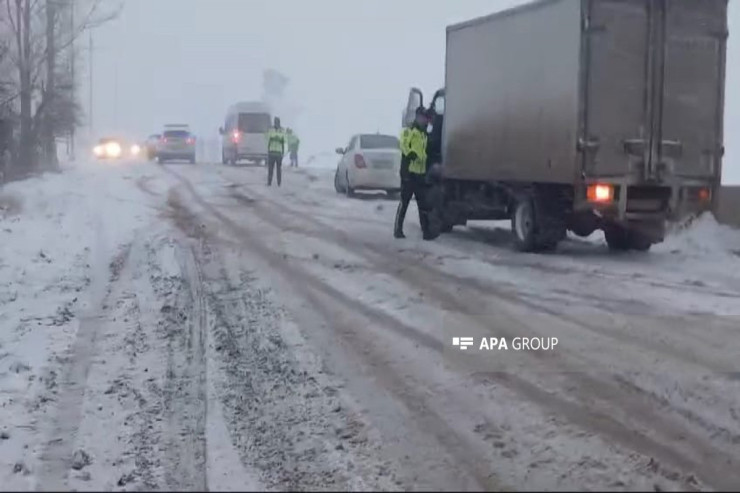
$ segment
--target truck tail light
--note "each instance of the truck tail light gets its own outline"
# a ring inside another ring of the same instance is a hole
[[[356,167],[359,168],[367,168],[367,165],[363,156],[359,154],[356,154],[354,158],[354,162]]]
[[[233,143],[238,143],[240,140],[240,135],[238,131],[234,131],[232,135],[232,139]]]
[[[710,189],[706,188],[701,188],[698,192],[698,197],[700,201],[704,202],[708,202],[711,198],[711,194]]]
[[[587,189],[587,201],[592,202],[603,203],[612,202],[614,197],[614,189],[612,185],[604,184],[596,184],[594,185],[589,185]]]

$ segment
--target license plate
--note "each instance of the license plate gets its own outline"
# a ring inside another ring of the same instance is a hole
[[[378,169],[391,169],[393,166],[393,161],[380,160],[378,161],[373,161],[373,168]]]

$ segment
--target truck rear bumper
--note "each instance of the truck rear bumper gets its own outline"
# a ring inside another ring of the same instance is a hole
[[[678,219],[687,213],[695,213],[704,210],[711,210],[713,190],[711,183],[700,180],[675,180],[670,183],[656,184],[621,182],[609,180],[591,181],[576,191],[575,212],[584,212],[590,210],[602,218],[617,221],[648,221]],[[588,188],[598,185],[605,185],[611,187],[611,194],[607,200],[594,199],[593,194],[589,195]]]

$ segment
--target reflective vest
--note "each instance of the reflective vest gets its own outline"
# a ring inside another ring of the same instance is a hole
[[[268,153],[273,153],[284,154],[285,139],[285,135],[282,129],[271,128],[268,132],[267,136],[268,142]]]
[[[423,175],[426,173],[427,157],[426,153],[427,143],[427,137],[426,133],[416,128],[405,128],[401,134],[400,143],[400,148],[403,156],[406,156],[413,151],[417,154],[417,159],[409,161],[409,172]]]
[[[289,150],[289,151],[293,152],[297,152],[299,147],[300,141],[300,139],[294,134],[288,134],[287,137],[287,142]]]

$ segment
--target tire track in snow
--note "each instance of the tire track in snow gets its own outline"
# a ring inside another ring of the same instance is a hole
[[[166,459],[168,463],[166,475],[167,484],[175,490],[184,491],[208,491],[206,430],[207,414],[207,384],[206,343],[207,317],[206,303],[203,291],[201,273],[195,262],[191,249],[178,244],[177,255],[187,296],[182,307],[187,318],[169,327],[170,335],[167,346],[167,375],[164,387],[164,411],[167,419],[166,428]]]
[[[98,216],[98,241],[96,259],[90,286],[91,300],[87,310],[78,316],[78,328],[73,342],[63,360],[62,378],[58,394],[59,398],[46,432],[47,438],[40,455],[40,470],[37,479],[37,490],[66,490],[77,433],[82,419],[82,409],[88,375],[96,352],[96,343],[100,327],[105,324],[106,302],[111,292],[113,284],[118,280],[129,259],[132,244],[125,244],[111,262],[106,256],[106,242],[102,220]]]
[[[307,287],[300,291],[328,324],[336,326],[336,332],[356,344],[357,328],[362,327],[368,322],[384,322],[390,327],[434,346],[441,352],[443,344],[410,326],[402,324],[386,314],[349,297],[301,269],[284,263],[281,255],[273,251],[250,231],[233,221],[202,199],[190,182],[173,171],[165,170],[180,180],[189,191],[195,201],[211,215],[238,235],[251,250],[297,286]],[[419,425],[443,447],[453,458],[454,463],[447,465],[447,475],[453,474],[457,480],[457,485],[464,484],[466,489],[500,490],[505,488],[497,477],[491,472],[490,465],[465,438],[461,437],[446,420],[430,407],[422,405],[426,398],[407,385],[402,376],[395,373],[389,368],[378,367],[377,371],[386,383],[386,388],[395,394],[397,399],[405,404],[414,413]],[[361,320],[351,314],[358,312],[362,314]],[[197,229],[183,224],[189,232]],[[376,366],[376,362],[368,362],[372,366]]]

